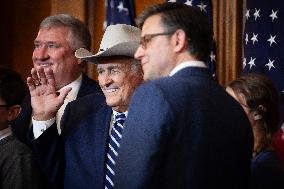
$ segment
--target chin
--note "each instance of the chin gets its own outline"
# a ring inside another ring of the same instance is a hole
[[[106,100],[107,105],[111,107],[116,107],[117,105],[118,104],[110,100]]]

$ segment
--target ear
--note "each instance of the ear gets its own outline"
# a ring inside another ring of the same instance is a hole
[[[85,63],[85,60],[83,60],[79,58],[78,57],[77,63],[78,61],[78,65],[81,65]]]
[[[187,38],[186,33],[181,29],[180,29],[176,30],[176,31],[172,37],[174,48],[174,52],[180,52],[187,48]]]
[[[21,111],[21,106],[19,105],[15,105],[10,107],[9,108],[8,117],[8,121],[11,121],[17,118],[18,114],[19,115]]]
[[[256,111],[254,111],[253,114],[253,119],[256,121],[262,119],[262,115],[261,115]]]

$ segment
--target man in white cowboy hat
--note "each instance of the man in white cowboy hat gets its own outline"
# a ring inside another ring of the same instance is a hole
[[[78,58],[92,62],[97,64],[98,77],[99,83],[104,95],[96,94],[90,95],[68,104],[64,113],[61,123],[63,128],[61,137],[56,130],[56,123],[49,127],[42,135],[32,142],[35,150],[39,157],[40,162],[48,180],[52,187],[63,188],[113,188],[114,166],[119,147],[119,140],[121,136],[123,127],[123,123],[127,115],[128,107],[131,97],[136,89],[143,81],[143,73],[140,63],[133,59],[134,54],[139,45],[141,30],[135,27],[123,24],[110,25],[106,30],[102,39],[99,52],[93,55],[85,49],[78,49],[75,54]],[[39,87],[35,85],[36,81],[32,78],[28,78],[28,85],[31,93],[37,94],[39,98],[32,98],[32,104],[35,106],[40,106],[40,100],[44,99],[57,104],[52,108],[42,111],[47,116],[53,115],[57,108],[63,101],[69,90],[57,96],[53,85],[54,81],[54,76],[50,69],[45,70],[41,69],[38,79],[47,81]]]

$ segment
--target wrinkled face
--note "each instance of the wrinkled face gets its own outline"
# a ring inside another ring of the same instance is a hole
[[[105,95],[107,104],[113,108],[114,111],[123,112],[127,111],[131,98],[135,90],[143,81],[143,76],[142,71],[136,71],[131,68],[131,64],[134,59],[128,58],[109,58],[107,59],[100,60],[100,65],[99,63],[97,67],[98,77],[99,83],[104,94]]]
[[[72,48],[70,42],[72,37],[71,36],[70,29],[66,27],[51,27],[53,28],[40,29],[34,43],[35,48],[34,49],[32,58],[34,66],[36,69],[40,67],[50,67],[53,71],[55,76],[56,88],[58,89],[70,83],[76,79],[81,74],[81,69],[79,65],[82,62],[76,58],[74,54],[76,49]]]
[[[149,40],[144,48],[140,45],[135,54],[135,58],[140,60],[141,62],[144,74],[144,80],[151,80],[156,79],[162,77],[168,76],[170,72],[173,68],[173,62],[174,62],[170,35],[158,35]],[[146,35],[169,32],[161,24],[161,15],[153,15],[146,19],[142,28],[142,37]]]

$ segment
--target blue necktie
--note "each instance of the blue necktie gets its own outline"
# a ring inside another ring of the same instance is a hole
[[[114,170],[116,158],[117,158],[118,152],[120,146],[119,144],[122,136],[123,126],[125,119],[126,119],[125,114],[121,113],[119,113],[115,115],[115,122],[112,129],[109,141],[107,155],[106,174],[105,179],[106,177],[105,184],[105,189],[112,189],[114,186],[113,182],[115,174]]]

